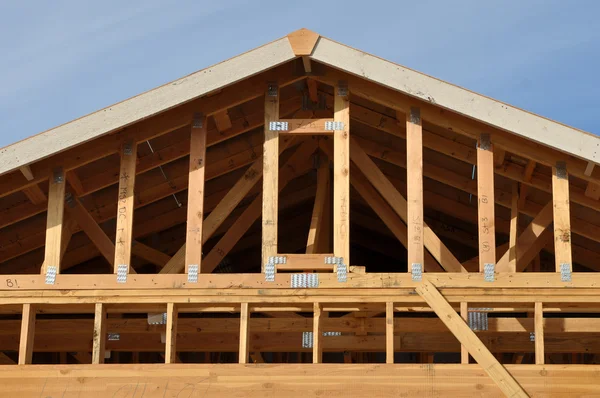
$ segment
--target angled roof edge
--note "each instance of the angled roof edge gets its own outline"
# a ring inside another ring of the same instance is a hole
[[[490,125],[593,163],[597,163],[600,158],[600,137],[568,126],[454,85],[344,45],[321,36],[310,57],[314,60],[422,100],[429,102],[433,99],[435,105],[483,122]]]
[[[126,100],[0,149],[0,176],[59,152],[66,150],[157,114],[236,82],[242,80],[291,60],[296,57],[286,37],[275,41],[242,54]]]

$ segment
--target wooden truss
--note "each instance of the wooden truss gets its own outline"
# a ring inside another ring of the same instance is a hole
[[[259,389],[280,396],[305,396],[306,392],[360,396],[376,389],[384,395],[510,396],[583,395],[597,392],[600,348],[600,278],[592,272],[600,269],[597,177],[580,162],[560,152],[347,73],[310,60],[318,35],[302,29],[288,37],[298,61],[284,64],[90,142],[0,177],[0,197],[8,203],[0,211],[1,262],[0,295],[0,396],[51,396],[85,392],[89,396],[152,396],[221,396],[235,392],[257,397]],[[306,223],[297,221],[294,212],[308,202]],[[362,245],[381,256],[373,260],[353,249]],[[253,259],[241,248],[260,248],[260,261]],[[381,265],[379,259],[395,259],[383,272],[371,272]],[[230,257],[237,259],[229,272],[225,271]],[[108,265],[109,272],[97,272],[96,265]]]

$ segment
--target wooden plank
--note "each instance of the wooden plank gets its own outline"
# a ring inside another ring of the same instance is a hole
[[[322,363],[323,345],[323,320],[324,316],[322,308],[320,303],[314,303],[313,306],[313,364],[317,364]]]
[[[498,361],[465,322],[445,299],[433,284],[428,281],[424,281],[415,289],[420,296],[426,301],[457,339],[466,347],[470,354],[505,394],[509,397],[529,397],[523,389],[513,377]]]
[[[176,348],[176,344],[178,329],[178,309],[175,303],[168,303],[167,306],[166,340],[165,347],[165,363],[169,364],[177,362]]]
[[[523,172],[523,182],[531,182],[532,178],[536,166],[536,162],[532,160],[529,160]],[[527,196],[529,188],[528,184],[521,184],[520,188],[520,192],[518,204],[518,209],[523,209],[525,206]]]
[[[34,180],[34,176],[32,172],[31,167],[28,165],[26,165],[19,168],[19,169],[24,177],[28,180],[26,181],[30,181]]]
[[[45,194],[38,185],[33,185],[28,187],[24,188],[22,192],[26,195],[30,202],[34,205],[39,205],[47,202],[47,198]]]
[[[513,180],[512,187],[511,214],[510,226],[509,235],[509,249],[508,256],[509,272],[516,272],[517,266],[517,248],[518,226],[518,216],[519,212],[518,207],[518,193],[518,183]]]
[[[567,264],[568,270],[572,269],[571,231],[570,217],[569,192],[569,184],[567,167],[565,163],[560,163],[552,168],[553,214],[554,237],[555,259],[555,267],[556,272],[561,272],[561,264]]]
[[[224,132],[232,128],[232,123],[227,110],[222,110],[222,111],[215,113],[213,116],[217,129],[220,132]],[[206,131],[206,126],[205,129]]]
[[[485,264],[496,264],[495,221],[494,209],[495,205],[494,192],[494,169],[493,148],[489,134],[480,134],[477,150],[477,175],[478,197],[478,221],[479,255],[479,271],[483,273]]]
[[[297,56],[310,56],[319,38],[319,34],[307,29],[303,28],[288,34],[287,37],[294,53]]]
[[[534,314],[535,336],[535,363],[540,365],[545,363],[544,340],[544,328],[543,305],[541,302],[536,302],[534,306]]]
[[[344,82],[339,82],[335,88],[334,107],[334,121],[343,124],[343,129],[334,131],[333,178],[333,224],[334,228],[333,243],[334,256],[343,258],[345,264],[351,264],[350,253],[350,135],[350,119],[348,89]]]
[[[468,322],[468,303],[464,302],[460,302],[460,314],[463,321]],[[467,347],[464,346],[466,345],[461,344],[461,364],[469,364],[469,353]]]
[[[132,140],[126,140],[121,147],[119,188],[118,195],[118,203],[115,250],[114,269],[116,275],[119,265],[127,265],[127,273],[131,273],[130,272],[134,210],[134,193],[136,174],[137,144]]]
[[[279,132],[279,133],[290,134],[327,135],[333,135],[335,131],[326,129],[326,124],[331,123],[334,119],[280,119],[279,122],[288,124],[288,129]]]
[[[44,265],[42,266],[41,273],[45,274],[50,266],[56,267],[56,272],[60,273],[61,257],[61,245],[63,233],[64,199],[65,201],[65,177],[63,169],[56,169],[50,178],[49,187],[49,193],[46,232]]]
[[[595,163],[591,162],[588,162],[584,171],[584,174],[587,176],[591,176],[595,166]]]
[[[279,100],[280,96],[279,87],[275,85],[269,87],[265,95],[265,111],[264,134],[265,138],[263,150],[263,170],[262,223],[262,268],[263,272],[269,257],[276,256],[278,252],[277,238],[278,230],[278,200],[279,192],[278,188],[279,174],[279,132],[270,130],[270,123],[279,120]]]
[[[386,302],[386,363],[390,364],[394,362],[394,302]]]
[[[250,319],[249,304],[246,302],[242,302],[240,310],[240,324],[239,347],[239,363],[244,364],[248,363],[249,349],[249,323]]]
[[[142,243],[137,241],[132,241],[132,254],[137,257],[145,260],[152,264],[153,264],[162,268],[170,261],[171,257],[164,253]],[[132,267],[130,270],[131,273],[135,273],[135,271]]]
[[[493,161],[494,167],[501,167],[504,163],[506,152],[506,150],[499,148],[494,148],[493,155]]]
[[[27,303],[22,306],[22,316],[20,337],[18,363],[20,365],[31,364],[32,361],[34,342],[36,315],[36,309],[34,305]]]
[[[71,187],[75,193],[77,197],[81,197],[85,195],[87,193],[75,169],[67,171],[66,176],[68,182]]]
[[[600,198],[600,184],[597,184],[592,182],[588,182],[585,191],[584,195],[594,200],[599,200]]]
[[[334,255],[330,253],[308,254],[289,254],[281,253],[278,255],[286,257],[286,264],[279,264],[276,266],[277,270],[294,271],[328,271],[333,272],[335,266],[331,264],[325,264],[325,257]]]
[[[326,233],[325,226],[328,221],[324,219],[325,209],[327,205],[326,201],[329,197],[330,181],[329,161],[325,155],[324,159],[319,158],[320,164],[317,171],[317,186],[314,204],[311,217],[311,222],[308,235],[306,249],[306,253],[310,254],[319,252],[323,252],[324,248],[318,246],[318,242],[323,240],[321,234]]]
[[[306,81],[310,100],[314,103],[317,103],[319,100],[317,82],[313,79],[308,78]]]
[[[423,229],[424,216],[423,193],[423,144],[420,108],[412,107],[406,117],[407,186],[407,195],[406,199],[407,205],[408,257],[407,261],[408,265],[408,272],[412,272],[412,265],[417,264],[423,268],[424,260]]]
[[[100,364],[104,363],[107,334],[106,305],[102,303],[95,303],[93,338],[92,357],[92,364]]]
[[[198,271],[201,272],[202,252],[203,238],[202,238],[204,214],[206,147],[207,127],[207,120],[205,116],[201,114],[195,114],[191,126],[189,173],[188,194],[187,229],[186,236],[185,269],[185,273],[188,273],[189,266],[193,264],[198,266]]]
[[[358,144],[355,140],[351,139],[351,147],[352,161],[356,164],[366,177],[400,217],[403,221],[407,222],[407,204],[406,200],[398,191],[378,167]],[[451,252],[441,241],[424,221],[424,246],[446,271],[451,272],[468,272]]]

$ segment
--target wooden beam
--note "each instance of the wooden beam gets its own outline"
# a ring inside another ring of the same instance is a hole
[[[189,265],[196,265],[198,272],[201,272],[203,237],[202,238],[204,213],[205,179],[207,120],[205,116],[201,114],[195,114],[191,126],[189,173],[188,196],[187,227],[185,261],[185,273],[188,273]]]
[[[394,306],[393,302],[387,302],[386,305],[386,364],[394,363]]]
[[[535,364],[541,365],[545,363],[544,340],[544,328],[543,305],[541,302],[536,302],[534,306],[535,343]]]
[[[224,110],[214,114],[213,116],[217,129],[220,132],[224,132],[232,128],[232,123],[227,110]],[[204,129],[206,130],[206,126]]]
[[[523,172],[523,182],[530,182],[532,179],[534,171],[536,166],[536,162],[532,160],[529,160]],[[523,209],[525,205],[528,193],[529,187],[527,184],[522,183],[520,187],[520,191],[518,205],[518,209]]]
[[[24,177],[28,180],[26,181],[30,181],[34,180],[34,176],[32,172],[31,167],[28,165],[27,165],[19,168],[19,169]]]
[[[167,307],[166,342],[165,345],[165,363],[177,363],[177,358],[176,351],[177,353],[176,345],[178,325],[178,309],[175,303],[168,303]]]
[[[66,176],[68,182],[71,187],[75,193],[77,197],[81,197],[87,194],[87,193],[75,169],[67,171]]]
[[[279,100],[280,96],[279,87],[275,85],[269,86],[265,95],[265,111],[264,134],[265,138],[263,150],[263,170],[262,223],[262,268],[263,272],[268,261],[269,257],[276,256],[278,252],[277,238],[278,224],[278,200],[279,192],[278,188],[279,174],[279,132],[270,130],[270,123],[279,120]]]
[[[357,165],[367,178],[391,206],[398,215],[406,222],[407,220],[407,204],[406,200],[397,190],[389,180],[358,144],[355,140],[351,139],[351,147],[352,161]],[[424,244],[433,257],[437,260],[444,269],[449,272],[468,272],[454,256],[429,227],[425,222],[424,225]]]
[[[345,264],[351,264],[350,253],[350,141],[350,119],[348,89],[344,82],[338,82],[335,88],[334,107],[334,121],[342,124],[342,130],[334,130],[333,179],[333,224],[334,228],[333,243],[334,256],[343,258]]]
[[[584,195],[594,200],[599,200],[600,198],[600,184],[595,183],[591,182],[588,182],[585,191]]]
[[[28,187],[24,188],[22,192],[26,195],[30,202],[34,205],[40,205],[47,202],[47,198],[45,194],[38,185],[33,185]]]
[[[240,310],[240,324],[239,347],[239,363],[246,364],[248,360],[249,352],[249,325],[250,317],[249,304],[246,302],[242,302]]]
[[[255,222],[260,217],[262,208],[262,196],[259,194],[237,219],[235,223],[232,225],[204,259],[202,271],[208,273],[213,272],[226,255],[230,252],[235,245]],[[278,187],[280,191],[295,177],[303,172],[302,164],[316,148],[313,142],[306,141],[299,146],[291,157],[284,165],[282,170]]]
[[[565,163],[560,163],[552,168],[553,212],[554,239],[555,257],[555,267],[556,272],[561,272],[561,267],[565,265],[571,272],[572,266],[571,233],[569,195],[569,183],[567,167]]]
[[[406,199],[407,203],[408,253],[408,272],[412,272],[412,266],[417,264],[422,271],[424,263],[423,228],[424,218],[423,191],[423,161],[422,128],[419,108],[412,107],[406,117],[406,125],[407,177],[407,195]]]
[[[46,232],[46,240],[44,264],[41,270],[41,274],[46,274],[49,267],[56,267],[56,272],[60,274],[61,256],[61,245],[63,233],[63,224],[65,192],[65,177],[63,169],[56,169],[50,178],[49,187],[49,193]]]
[[[100,364],[104,363],[106,342],[107,336],[106,305],[102,303],[96,303],[95,305],[93,337],[92,358],[92,364]]]
[[[424,299],[459,341],[466,347],[470,354],[498,386],[507,397],[529,397],[523,389],[513,377],[498,361],[477,336],[444,298],[433,284],[428,281],[424,281],[415,289],[420,296]]]
[[[518,213],[519,215],[518,204],[519,195],[518,188],[518,184],[515,180],[512,184],[511,217],[510,223],[509,238],[509,249],[508,256],[509,272],[516,272],[517,266],[517,248],[518,226]]]
[[[506,152],[504,149],[498,148],[494,148],[493,155],[493,161],[494,167],[501,167],[504,163]]]
[[[134,208],[134,193],[136,174],[137,144],[132,140],[126,140],[121,147],[120,166],[120,172],[118,200],[116,235],[114,267],[114,273],[116,274],[119,266],[124,264],[127,268],[127,273],[130,273],[133,228]]]
[[[323,345],[323,322],[324,316],[322,308],[320,303],[314,302],[313,307],[313,364],[317,364],[322,363]]]
[[[0,353],[0,365],[12,365],[17,363],[5,354],[6,353],[0,352]]]
[[[145,260],[152,264],[162,268],[170,261],[171,257],[168,255],[158,250],[137,241],[132,241],[132,254],[137,257]],[[135,271],[132,267],[130,270],[131,273],[135,273]]]
[[[489,134],[481,134],[479,138],[477,150],[477,173],[478,195],[478,219],[479,255],[479,271],[484,272],[485,264],[494,264],[495,269],[496,258],[495,227],[495,220],[494,209],[495,205],[494,192],[494,169],[493,148]]]
[[[36,308],[31,304],[27,303],[22,305],[22,316],[20,337],[18,363],[20,365],[31,364],[32,361],[34,342],[36,315]]]
[[[317,186],[314,204],[312,212],[311,221],[307,241],[306,250],[306,254],[310,254],[319,252],[323,253],[324,248],[318,246],[318,242],[322,241],[321,234],[325,233],[324,228],[327,222],[324,218],[324,210],[327,205],[326,201],[329,196],[328,194],[330,187],[330,177],[329,160],[325,155],[323,159],[319,158],[320,163],[317,172]]]
[[[464,322],[468,322],[468,303],[464,302],[460,302],[460,315]],[[461,344],[461,364],[469,364],[469,353],[467,348],[465,345]]]
[[[318,92],[317,82],[314,80],[310,78],[306,79],[309,97],[310,99],[313,103],[317,103],[319,101]]]

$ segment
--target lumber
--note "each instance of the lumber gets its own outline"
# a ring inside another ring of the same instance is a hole
[[[107,313],[105,304],[101,303],[95,303],[94,320],[93,336],[92,359],[92,364],[100,364],[104,363],[106,342],[107,338],[107,321],[106,317]]]
[[[313,364],[317,364],[322,363],[323,345],[323,322],[325,315],[322,308],[321,304],[314,302],[313,305],[313,330],[312,328],[313,336]]]
[[[115,275],[119,266],[126,266],[127,273],[130,273],[133,229],[134,207],[134,192],[136,176],[137,145],[133,140],[129,139],[124,141],[121,148],[118,200],[117,220],[115,246],[115,256],[113,266]]]
[[[48,199],[45,194],[38,185],[35,185],[24,188],[22,192],[26,195],[30,202],[34,205],[40,205],[46,203]]]
[[[393,302],[387,302],[386,305],[386,364],[394,363],[394,306]]]
[[[465,348],[469,351],[469,353],[485,371],[489,376],[498,386],[507,397],[528,397],[528,395],[510,373],[504,368],[459,315],[456,312],[431,282],[426,280],[419,285],[416,289],[417,293],[424,299]]]
[[[351,264],[350,255],[350,143],[350,118],[348,88],[345,82],[338,82],[335,88],[334,107],[334,121],[342,124],[342,130],[334,130],[333,179],[333,248],[334,256],[338,257],[342,257],[345,264]]]
[[[406,200],[407,204],[408,256],[408,272],[412,272],[412,267],[416,266],[422,269],[424,262],[423,229],[424,215],[423,192],[423,160],[422,129],[420,113],[420,109],[416,107],[411,107],[410,112],[406,116],[406,125],[407,179],[407,195]]]
[[[25,302],[22,307],[22,314],[20,338],[19,348],[18,363],[20,365],[31,364],[33,355],[36,315],[36,309],[34,305]]]
[[[478,222],[479,254],[479,271],[484,272],[486,264],[491,264],[495,266],[496,261],[495,224],[495,220],[494,209],[495,205],[494,192],[494,165],[493,144],[492,146],[490,135],[482,133],[479,138],[477,152],[477,166]]]
[[[516,272],[517,266],[517,248],[518,226],[518,216],[519,212],[518,207],[519,194],[518,189],[518,183],[513,180],[512,187],[511,210],[511,214],[509,236],[509,249],[508,256],[509,272]]]
[[[250,317],[249,304],[246,302],[242,302],[240,310],[240,323],[239,346],[239,363],[244,364],[248,363],[249,349],[249,327]]]
[[[468,322],[468,303],[464,302],[460,302],[460,315],[463,320],[463,321]],[[462,344],[461,345],[461,364],[469,364],[469,353],[466,347]]]
[[[270,257],[276,256],[278,252],[277,236],[278,232],[278,200],[279,192],[278,188],[279,174],[279,132],[270,129],[270,124],[279,120],[279,100],[280,96],[279,87],[275,85],[270,85],[267,89],[265,95],[265,108],[264,135],[265,139],[263,149],[263,184],[262,207],[262,267],[263,271]]]
[[[167,316],[165,346],[165,363],[169,364],[177,362],[177,344],[178,322],[178,309],[175,303],[167,303]]]
[[[190,265],[195,265],[199,271],[201,270],[203,237],[202,239],[204,212],[205,180],[207,121],[206,117],[200,114],[195,114],[191,124],[190,135],[190,153],[189,168],[188,201],[186,239],[185,266],[185,272],[187,275]]]
[[[49,267],[56,267],[56,272],[60,273],[61,257],[61,245],[63,234],[63,224],[65,192],[65,177],[63,169],[56,169],[50,178],[49,187],[49,192],[46,231],[44,265],[42,266],[41,273],[46,274]]]
[[[555,268],[556,272],[561,272],[561,267],[566,267],[569,273],[572,269],[571,229],[571,220],[569,200],[569,183],[567,167],[566,163],[562,162],[552,168],[552,192],[553,214],[554,237],[555,259]]]
[[[322,234],[327,233],[325,230],[327,221],[325,218],[325,208],[328,206],[326,202],[329,196],[330,181],[329,161],[325,155],[324,159],[319,158],[320,163],[317,172],[317,185],[314,203],[311,218],[311,222],[307,239],[306,250],[306,254],[310,254],[320,252],[324,252],[325,248],[321,247],[318,247],[319,242],[323,242]]]
[[[543,303],[537,301],[534,306],[534,322],[535,330],[534,334],[535,338],[535,364],[541,365],[545,363],[544,340],[544,326],[543,307]]]

